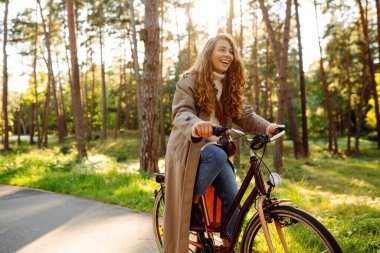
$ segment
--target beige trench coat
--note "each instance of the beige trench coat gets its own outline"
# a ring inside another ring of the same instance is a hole
[[[188,253],[190,219],[194,185],[201,149],[205,143],[204,139],[200,138],[196,139],[191,137],[192,129],[195,123],[202,121],[208,121],[210,117],[205,113],[196,111],[194,90],[195,74],[187,74],[177,83],[172,106],[172,110],[173,128],[168,141],[165,160],[166,164],[165,197],[164,224],[164,251],[167,253]],[[248,107],[244,107],[241,117],[232,122],[246,131],[252,131],[264,133],[267,127],[270,123],[256,114]]]

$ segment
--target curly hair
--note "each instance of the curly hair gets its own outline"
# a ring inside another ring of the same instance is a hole
[[[215,48],[215,44],[220,40],[226,40],[232,47],[233,60],[226,73],[225,72],[225,77],[222,81],[224,86],[220,102],[223,112],[227,118],[240,117],[243,105],[243,92],[246,81],[245,68],[241,57],[237,49],[236,43],[230,35],[226,34],[219,34],[216,36],[208,40],[191,68],[186,73],[196,73],[195,94],[198,110],[207,112],[209,115],[214,109],[214,92],[212,60],[211,56]]]

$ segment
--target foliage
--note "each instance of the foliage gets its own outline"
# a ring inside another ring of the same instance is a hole
[[[293,204],[312,214],[330,230],[343,248],[343,252],[377,252],[380,248],[380,232],[378,228],[380,220],[380,184],[378,180],[380,176],[379,159],[380,155],[379,151],[373,148],[374,143],[365,143],[361,156],[349,157],[344,154],[334,155],[326,151],[325,147],[317,142],[310,145],[312,152],[309,158],[296,160],[290,156],[292,148],[289,142],[285,141],[284,169],[280,173],[283,179],[283,185],[273,191],[273,195],[279,198],[288,198],[293,200]],[[6,153],[0,153],[0,183],[43,189],[130,207],[134,209],[150,213],[153,205],[153,190],[158,186],[154,181],[154,175],[139,172],[138,155],[139,151],[137,133],[133,131],[127,131],[122,133],[119,139],[106,141],[98,140],[92,142],[89,153],[89,160],[82,162],[77,162],[73,140],[69,139],[63,146],[55,146],[49,149],[39,150],[29,146],[25,143],[17,149]],[[237,180],[240,185],[248,167],[248,151],[244,148],[241,155],[241,168],[237,168]],[[264,160],[270,169],[272,162],[271,156],[273,145],[270,145]],[[160,163],[161,171],[163,168],[163,159]]]

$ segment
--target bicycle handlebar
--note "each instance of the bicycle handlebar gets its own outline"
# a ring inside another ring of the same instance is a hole
[[[276,140],[281,137],[285,134],[285,125],[278,125],[277,128],[278,133],[271,137],[267,136],[269,135],[257,134],[250,140],[251,142],[250,148],[254,149],[255,150],[259,149],[265,144]],[[247,134],[237,129],[230,129],[226,127],[216,126],[217,127],[213,127],[213,135],[219,137],[223,135],[225,133],[232,134],[230,133],[235,133],[241,136],[243,136]],[[216,144],[214,143],[208,143],[206,146],[209,144]]]

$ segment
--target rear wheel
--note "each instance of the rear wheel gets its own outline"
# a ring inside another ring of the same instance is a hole
[[[158,190],[157,190],[154,204],[153,209],[153,227],[154,235],[157,246],[160,253],[164,253],[163,246],[163,232],[164,234],[163,225],[163,217],[165,202],[164,196],[164,192],[165,188],[164,187]],[[197,247],[193,245],[189,244],[189,253],[197,253],[212,252],[210,251],[206,251],[206,249],[204,248]],[[189,239],[190,240],[194,242],[198,242],[200,241],[199,234],[194,232],[190,232]]]
[[[314,218],[305,212],[289,206],[278,206],[270,208],[270,210],[265,212],[269,217],[271,221],[267,223],[271,239],[275,252],[285,252],[284,248],[277,232],[275,224],[277,222],[284,236],[289,252],[306,252],[310,253],[319,252],[342,252],[338,244],[329,231],[319,222]],[[258,215],[256,215],[249,223],[243,235],[242,252],[246,253],[269,252],[261,227]]]
[[[165,188],[163,187],[158,190],[157,191],[153,208],[153,216],[152,214],[153,220],[153,228],[155,240],[160,253],[164,253],[163,246],[163,217],[165,201],[164,198],[164,193],[163,195]]]

